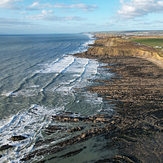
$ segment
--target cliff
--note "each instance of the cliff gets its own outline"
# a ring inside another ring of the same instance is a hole
[[[163,64],[163,52],[153,48],[153,47],[148,46],[137,43],[133,41],[131,40],[133,39],[123,37],[121,36],[114,36],[102,35],[100,38],[100,35],[95,36],[98,38],[94,43],[92,48],[91,46],[86,53],[85,51],[82,55],[90,58],[96,57],[101,58],[105,58],[111,56],[129,56],[147,58],[152,58],[161,61]]]

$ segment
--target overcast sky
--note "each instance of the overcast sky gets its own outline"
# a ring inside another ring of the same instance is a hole
[[[74,33],[94,31],[110,31],[133,30],[163,30],[163,0],[78,0],[14,0],[0,0],[0,34],[14,34],[53,33]]]

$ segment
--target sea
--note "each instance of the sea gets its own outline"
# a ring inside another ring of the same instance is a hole
[[[0,150],[0,162],[11,162],[15,163],[20,162],[24,156],[34,150],[35,141],[44,140],[54,137],[56,141],[50,142],[54,144],[62,140],[63,140],[63,135],[58,131],[49,135],[45,133],[45,128],[54,123],[52,120],[52,115],[54,115],[65,112],[71,112],[79,114],[83,116],[90,116],[103,111],[107,112],[111,114],[114,110],[114,105],[110,104],[97,94],[88,91],[88,87],[101,84],[93,81],[96,79],[110,79],[114,74],[105,69],[105,64],[93,59],[75,57],[73,54],[83,52],[88,49],[88,45],[93,43],[96,39],[90,34],[50,34],[46,35],[0,35],[0,149],[6,145],[10,145],[14,148]],[[93,138],[87,142],[84,146],[88,146],[87,150],[71,158],[60,158],[58,152],[55,157],[49,156],[45,156],[54,158],[46,162],[59,162],[63,163],[76,162],[80,163],[88,162],[92,162],[109,155],[109,151],[103,149],[109,141],[104,140],[103,136],[98,138]],[[23,135],[27,139],[20,141],[12,141],[11,136]],[[46,158],[44,156],[28,161],[31,162],[38,162]],[[64,140],[72,136],[68,134],[65,134]],[[67,128],[71,127],[71,123],[66,123]],[[39,146],[40,150],[45,147]],[[43,146],[49,146],[47,144]],[[71,149],[65,152],[71,151]]]

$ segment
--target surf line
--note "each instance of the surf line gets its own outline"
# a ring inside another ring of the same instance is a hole
[[[76,59],[73,57],[71,62],[62,69],[58,72],[60,73],[55,74],[55,77],[42,88],[41,88],[40,92],[42,92],[50,85],[62,74],[74,63],[75,63]]]

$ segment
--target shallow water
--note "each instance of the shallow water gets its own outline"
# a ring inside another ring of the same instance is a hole
[[[50,137],[44,133],[44,128],[50,124],[54,124],[51,119],[51,115],[55,115],[62,112],[69,111],[83,115],[90,116],[103,110],[110,113],[113,111],[114,106],[110,105],[97,95],[86,91],[86,87],[96,84],[92,82],[95,79],[104,78],[108,79],[114,75],[105,71],[101,68],[104,64],[100,63],[95,60],[91,59],[77,58],[71,54],[84,51],[88,48],[87,44],[93,43],[94,39],[89,36],[80,34],[63,35],[36,35],[0,36],[0,106],[0,136],[0,146],[7,144],[13,145],[14,148],[1,152],[2,157],[0,158],[1,162],[19,162],[24,155],[33,150],[36,140],[41,139],[47,139]],[[15,135],[23,135],[28,138],[19,142],[13,142],[10,138]],[[55,132],[52,136],[60,141],[62,133]],[[71,128],[71,124],[67,123],[66,126]],[[65,139],[70,136],[66,133]],[[58,123],[54,125],[59,125]]]

